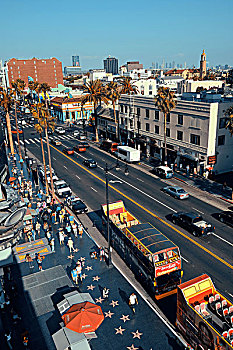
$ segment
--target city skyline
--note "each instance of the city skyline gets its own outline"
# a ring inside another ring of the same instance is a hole
[[[185,61],[188,67],[194,65],[198,67],[202,50],[205,49],[209,65],[228,64],[233,66],[233,47],[229,45],[231,41],[231,14],[233,10],[233,1],[225,0],[221,3],[221,7],[217,6],[218,2],[208,0],[204,1],[198,0],[194,3],[181,0],[177,3],[171,0],[167,0],[162,3],[158,1],[148,1],[142,6],[138,7],[139,1],[130,0],[126,3],[120,0],[118,2],[119,11],[112,11],[110,4],[103,0],[97,4],[92,0],[87,4],[78,4],[72,0],[67,8],[59,7],[63,2],[51,0],[49,3],[42,0],[40,8],[35,4],[25,0],[23,4],[14,0],[10,3],[3,3],[1,7],[6,16],[3,16],[0,25],[0,29],[2,33],[0,58],[4,61],[12,58],[55,57],[63,62],[63,66],[70,65],[71,56],[77,52],[80,58],[83,69],[96,68],[103,68],[103,60],[110,55],[118,58],[120,66],[130,60],[140,60],[147,69],[155,62],[162,64],[163,60],[169,63],[174,61],[184,66]],[[37,25],[27,27],[27,23],[31,17]],[[122,10],[125,15],[119,16]]]

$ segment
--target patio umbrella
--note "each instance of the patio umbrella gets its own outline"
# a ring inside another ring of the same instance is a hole
[[[100,325],[104,321],[104,316],[101,307],[95,304],[88,302],[82,302],[84,303],[73,304],[69,309],[62,317],[63,320],[67,328],[68,328],[79,333],[83,333],[94,332]]]
[[[10,177],[9,180],[9,182],[12,182],[16,180],[16,178],[14,177]]]

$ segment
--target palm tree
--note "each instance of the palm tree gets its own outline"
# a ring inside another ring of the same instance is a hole
[[[0,95],[1,99],[0,100],[0,104],[4,109],[6,113],[6,121],[8,133],[8,137],[10,145],[11,154],[14,155],[14,148],[12,134],[11,130],[10,117],[9,115],[10,109],[13,103],[13,99],[12,94],[8,89],[6,90],[2,90],[4,89],[0,90]]]
[[[115,124],[116,130],[116,140],[118,140],[119,139],[118,134],[118,124],[116,116],[116,109],[115,111],[116,104],[121,96],[121,90],[119,86],[116,82],[111,82],[107,85],[106,90],[108,99],[112,102],[113,109],[114,115]]]
[[[28,86],[30,90],[31,95],[33,91],[36,91],[37,87],[41,84],[37,83],[39,82],[29,81]],[[33,98],[32,96],[32,100],[35,100]]]
[[[51,87],[46,83],[41,83],[39,87],[40,92],[43,92],[44,94],[46,108],[48,109],[47,93],[47,92],[51,91]]]
[[[229,107],[225,112],[226,113],[224,113],[227,118],[226,125],[226,127],[229,131],[232,137],[233,133],[233,106]]]
[[[99,142],[98,132],[97,111],[97,106],[102,102],[107,103],[108,99],[106,95],[106,92],[100,80],[96,80],[94,81],[90,81],[90,82],[83,85],[82,86],[83,91],[85,94],[82,98],[82,103],[81,101],[82,106],[89,102],[89,103],[93,103],[94,111],[95,124],[96,142]]]
[[[155,106],[163,113],[164,117],[164,157],[163,162],[165,163],[167,159],[167,145],[166,138],[167,120],[167,116],[176,105],[176,101],[174,99],[174,92],[169,89],[170,88],[164,87],[160,87],[158,90],[157,96],[155,98]]]
[[[53,131],[54,131],[56,123],[55,118],[51,116],[50,115],[46,106],[44,103],[37,103],[32,109],[33,117],[34,115],[37,119],[38,123],[42,129],[43,130],[44,128],[45,133],[47,146],[48,156],[50,174],[51,188],[51,190],[53,198],[55,197],[54,190],[53,180],[52,175],[52,171],[51,158],[49,141],[48,136],[48,128],[49,128]]]
[[[131,82],[132,78],[130,77],[122,77],[120,81],[121,87],[122,85],[121,90],[121,94],[137,94],[138,92],[138,88],[134,85],[135,84]]]

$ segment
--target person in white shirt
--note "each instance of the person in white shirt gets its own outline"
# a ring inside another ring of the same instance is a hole
[[[132,293],[129,298],[129,305],[131,308],[134,314],[136,310],[135,309],[135,308],[138,303],[137,297],[136,297],[135,293]]]

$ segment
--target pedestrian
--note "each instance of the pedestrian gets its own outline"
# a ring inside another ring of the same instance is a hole
[[[37,253],[36,258],[39,270],[39,271],[43,271],[42,265],[42,261],[43,261],[45,257],[40,255],[40,253]]]
[[[52,224],[55,224],[56,220],[56,211],[52,211],[52,215],[51,216],[52,220]]]
[[[104,287],[102,292],[104,300],[105,298],[106,300],[109,296],[109,289],[108,289],[105,287]]]
[[[131,308],[134,314],[136,310],[136,308],[135,310],[137,303],[138,305],[138,301],[136,296],[135,293],[132,293],[129,298],[129,305]]]
[[[40,235],[41,225],[39,221],[37,221],[36,224],[35,228],[39,237],[40,237]]]
[[[80,238],[82,238],[83,232],[83,228],[82,224],[79,224],[78,228],[79,230],[79,234]]]
[[[11,313],[11,317],[14,324],[16,324],[18,323],[16,322],[21,320],[21,318],[13,308],[12,306],[10,313]]]
[[[82,283],[82,265],[80,261],[78,261],[77,264],[76,268],[78,276],[78,277]]]
[[[55,240],[53,237],[50,241],[51,251],[54,252],[55,252]]]
[[[187,164],[186,169],[186,175],[189,176],[189,173],[190,169],[189,164]]]
[[[71,274],[72,278],[76,285],[77,283],[78,285],[78,274],[76,268],[74,268],[71,272]]]
[[[64,218],[64,213],[63,215],[62,210],[59,215],[59,219],[61,226],[63,224]]]
[[[71,227],[69,223],[67,222],[66,226],[65,230],[66,228],[66,232],[68,236],[70,235],[71,231]]]
[[[71,226],[74,222],[74,216],[73,215],[69,215],[69,219]]]
[[[11,333],[8,329],[5,334],[5,338],[8,346],[10,348],[8,349],[13,349],[12,344],[11,346],[11,342],[12,336],[11,338]]]
[[[64,233],[61,228],[60,230],[59,228],[59,239],[60,245],[64,245],[64,237],[65,239]]]
[[[105,252],[104,247],[100,247],[100,250],[99,255],[100,261],[104,260],[105,262]]]
[[[31,230],[33,242],[34,241],[36,240],[36,231],[33,229]]]
[[[74,253],[75,250],[73,244],[74,244],[72,239],[70,236],[67,243],[67,245],[69,249],[71,254],[71,250],[73,250]]]
[[[75,237],[77,238],[77,226],[75,222],[73,222],[72,227],[73,232]]]
[[[25,257],[25,261],[29,264],[29,268],[32,269],[34,267],[32,261],[33,263],[33,260],[29,253],[27,253]]]
[[[31,242],[32,240],[32,232],[30,231],[28,231],[26,235],[27,235],[28,241]]]
[[[47,231],[46,235],[49,242],[50,244],[51,238],[51,232],[49,231]]]

